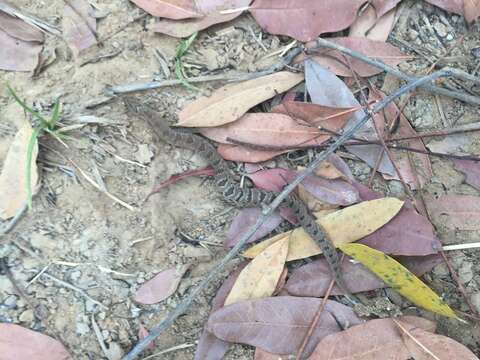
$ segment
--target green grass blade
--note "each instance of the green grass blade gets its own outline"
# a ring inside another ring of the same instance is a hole
[[[9,84],[7,84],[7,87],[10,93],[17,103],[26,111],[30,113],[43,123],[48,123],[48,121],[39,113],[31,108],[17,96],[13,89],[11,88]]]
[[[38,137],[43,128],[44,127],[40,126],[34,129],[28,143],[27,149],[26,172],[26,183],[27,199],[27,203],[29,211],[32,209],[32,201],[33,193],[31,183],[31,167],[33,154],[33,150],[36,143],[37,143]]]
[[[53,130],[60,117],[60,102],[58,98],[55,102],[53,110],[52,115],[48,123],[48,128],[49,130]]]
[[[177,60],[175,67],[175,73],[177,77],[177,78],[182,84],[182,85],[191,90],[196,91],[200,91],[200,89],[189,83],[187,79],[185,77],[183,71],[183,66],[180,61]]]

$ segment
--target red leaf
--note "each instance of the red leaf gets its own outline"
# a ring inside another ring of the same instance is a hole
[[[141,340],[148,336],[149,334],[148,330],[141,324],[139,325],[138,336],[139,340]],[[147,349],[154,349],[155,347],[155,341],[152,341],[147,347]]]
[[[468,160],[453,159],[454,165],[456,169],[464,173],[466,177],[465,178],[465,182],[480,191],[480,162]]]
[[[480,197],[468,195],[456,195],[443,195],[437,199],[431,198],[425,198],[426,205],[430,216],[431,216],[434,223],[440,226],[445,226],[452,229],[467,230],[480,230]]]
[[[262,214],[262,210],[258,208],[247,208],[241,210],[233,220],[228,231],[224,244],[225,248],[233,247],[244,234],[249,231],[250,227],[254,225]],[[251,243],[269,234],[282,222],[282,218],[278,212],[274,212],[246,243]]]
[[[373,7],[375,8],[377,14],[377,18],[382,16],[395,7],[401,0],[372,0]]]
[[[378,18],[375,10],[371,5],[365,10],[363,11],[349,29],[348,35],[352,37],[364,37],[376,41],[386,42],[390,33],[393,28],[395,20],[395,9],[385,14]]]
[[[320,304],[321,299],[311,298],[299,298],[287,296],[276,297],[245,301],[230,305],[215,312],[210,316],[207,326],[210,331],[220,338],[226,341],[243,343],[258,347],[271,353],[290,354],[295,353],[299,348],[301,343]],[[305,355],[309,355],[319,340],[328,335],[342,330],[341,326],[348,326],[362,323],[350,308],[334,301],[329,300],[320,318],[319,324],[314,331],[306,348]]]
[[[0,29],[0,45],[1,49],[0,56],[0,69],[12,71],[32,71],[37,67],[40,51],[42,50],[42,46],[36,43],[20,41],[11,37]]]
[[[265,151],[253,149],[245,146],[226,144],[220,144],[217,148],[218,153],[226,160],[241,162],[246,162],[257,163],[266,161],[271,159],[281,154],[288,152],[290,150],[269,151]]]
[[[88,48],[96,43],[96,19],[92,16],[93,10],[92,6],[85,0],[71,0],[66,2],[64,8],[64,12],[62,21],[63,37],[75,55],[76,57],[83,50]]]
[[[45,360],[63,360],[71,357],[66,348],[58,341],[46,335],[22,327],[14,324],[2,323],[0,326],[0,358],[3,360],[20,360],[24,359]]]
[[[425,0],[429,3],[443,9],[444,10],[449,12],[453,12],[460,15],[464,15],[464,0]]]
[[[171,268],[161,272],[154,277],[143,284],[140,287],[136,292],[134,298],[135,301],[142,304],[154,304],[164,300],[173,294],[176,290],[183,276],[190,266],[187,264],[178,268]]]
[[[480,1],[478,0],[464,0],[464,15],[467,22],[467,23],[471,23],[480,17]]]
[[[282,191],[283,187],[287,184],[289,179],[297,173],[295,171],[281,168],[275,168],[271,169],[261,170],[251,174],[248,174],[248,177],[252,180],[256,187],[264,190],[278,192]]]
[[[195,7],[195,3],[190,0],[130,0],[135,4],[150,14],[157,17],[162,17],[176,20],[189,18],[202,17],[204,14],[199,13]]]
[[[342,37],[329,39],[333,42],[363,54],[368,57],[382,61],[384,63],[394,67],[403,61],[411,59],[411,56],[406,55],[394,46],[384,42],[376,41],[361,37]],[[337,75],[349,77],[353,76],[352,70],[362,77],[369,77],[383,72],[383,70],[367,64],[360,60],[349,57],[349,61],[345,59],[345,55],[337,51],[326,49],[317,55],[317,51],[312,58],[320,65],[328,69]]]
[[[325,337],[318,345],[309,360],[333,360],[348,359],[383,360],[387,359],[404,360],[408,360],[411,356],[410,352],[403,343],[403,339],[397,326],[391,319],[376,319],[350,328],[344,331]],[[435,330],[435,324],[428,320],[411,316],[402,316],[402,323],[406,323],[409,331],[419,327],[429,330]]]
[[[287,35],[303,42],[312,40],[324,33],[340,31],[350,26],[355,19],[358,9],[366,0],[339,0],[335,1],[321,0],[255,0],[250,9],[250,11],[261,27],[267,32],[278,35]]]
[[[1,11],[0,12],[0,29],[2,30],[10,36],[16,39],[29,42],[38,42],[40,43],[44,41],[44,36],[42,32],[37,28],[29,24],[18,18],[9,15]]]
[[[287,360],[291,359],[291,357],[287,355],[284,356],[277,354],[270,353],[265,351],[260,348],[256,348],[254,356],[254,360]]]

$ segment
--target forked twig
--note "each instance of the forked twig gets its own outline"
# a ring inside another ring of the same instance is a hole
[[[235,245],[217,265],[211,269],[204,279],[184,298],[170,314],[157,325],[153,327],[148,335],[137,343],[134,347],[122,360],[134,360],[154,340],[164,331],[180,316],[184,314],[192,303],[198,296],[223,269],[229,261],[236,257],[246,243],[267,219],[283,201],[308,175],[312,174],[319,165],[323,161],[346,141],[352,137],[368,120],[372,118],[373,114],[381,110],[391,102],[403,94],[421,85],[441,77],[448,77],[452,75],[450,71],[438,71],[428,76],[412,81],[398,89],[393,93],[380,101],[361,119],[351,128],[339,137],[326,150],[319,154],[305,170],[298,174],[296,178],[289,184],[284,189],[274,200],[271,204],[263,209],[262,214],[254,225],[250,227]]]

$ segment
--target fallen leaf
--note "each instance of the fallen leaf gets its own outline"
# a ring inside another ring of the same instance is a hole
[[[190,265],[186,264],[176,268],[170,268],[159,273],[151,279],[141,285],[134,295],[134,300],[139,303],[144,304],[154,304],[164,300],[174,294],[185,272],[189,269]]]
[[[23,359],[46,360],[63,360],[71,357],[66,348],[58,341],[48,336],[38,332],[30,330],[15,324],[5,323],[0,323],[0,354],[2,360],[19,360]]]
[[[338,247],[349,256],[360,262],[371,271],[381,278],[385,283],[414,304],[422,308],[443,316],[457,318],[452,309],[434,292],[419,279],[398,262],[380,251],[373,249],[361,244],[343,244]]]
[[[349,29],[349,36],[356,37],[364,37],[370,39],[370,40],[386,42],[391,31],[392,31],[395,21],[395,15],[396,11],[392,10],[384,14],[378,18],[375,10],[373,6],[369,6],[366,10],[361,13]]]
[[[320,258],[294,269],[291,273],[285,287],[288,293],[295,296],[310,297],[321,297],[325,295],[331,281],[331,271],[328,264],[324,258]],[[341,271],[347,288],[352,293],[364,292],[386,287],[386,284],[360,263],[354,263],[346,260],[342,262]],[[401,257],[397,259],[401,263],[416,275],[421,276],[431,270],[435,266],[444,261],[440,254],[430,255],[431,256]],[[335,285],[331,292],[332,295],[341,295],[345,293]]]
[[[157,17],[162,17],[177,20],[181,19],[202,17],[204,15],[198,12],[194,2],[190,0],[130,0],[135,4],[150,14]]]
[[[465,174],[465,182],[480,191],[480,162],[468,160],[454,159],[453,160],[455,168]]]
[[[92,16],[93,8],[86,0],[70,0],[65,3],[62,21],[63,37],[74,54],[77,57],[81,51],[86,49],[95,44],[96,44],[96,19]]]
[[[16,39],[29,42],[35,42],[42,43],[44,40],[44,36],[42,32],[37,28],[33,26],[18,18],[9,15],[1,11],[0,12],[0,29],[10,36]]]
[[[406,55],[393,45],[380,41],[376,41],[363,37],[354,37],[351,36],[328,39],[331,41],[360,53],[370,58],[378,60],[395,68],[401,62],[411,59],[411,56]],[[369,77],[383,72],[383,70],[367,64],[359,59],[352,58],[347,56],[348,61],[342,53],[329,49],[318,52],[315,52],[311,58],[318,64],[339,76],[349,77],[353,76],[352,70],[361,77]]]
[[[366,0],[340,0],[334,1],[300,0],[295,1],[283,0],[255,0],[249,10],[255,19],[266,32],[277,35],[287,35],[303,42],[312,40],[324,33],[340,31],[350,26],[355,19],[358,9]]]
[[[25,123],[18,131],[10,146],[0,174],[0,218],[4,220],[11,218],[27,203],[27,175],[26,171],[27,163],[27,152],[28,144],[31,138],[33,131],[29,123]],[[38,142],[35,142],[32,153],[31,168],[30,170],[31,188],[34,192],[38,181],[38,172],[36,162],[38,151]]]
[[[141,340],[148,336],[149,334],[148,330],[145,328],[143,324],[140,324],[139,326],[138,335],[138,339]],[[155,341],[152,341],[147,347],[147,349],[151,349],[150,350],[155,348]]]
[[[460,15],[464,15],[464,1],[466,0],[427,0],[425,1],[440,8],[446,11],[455,13]]]
[[[257,171],[253,173],[247,175],[253,182],[256,187],[264,190],[269,191],[280,192],[288,182],[287,177],[291,177],[290,173],[296,173],[292,170],[281,168],[274,168],[272,169],[268,169]]]
[[[448,337],[442,335],[434,334],[421,328],[412,328],[407,331],[411,336],[402,332],[403,339],[405,347],[410,351],[411,356],[416,360],[430,360],[435,357],[436,359],[443,360],[448,360],[452,359],[461,360],[478,360],[478,357],[465,346],[458,342]],[[402,321],[398,321],[404,329],[406,324]],[[429,354],[424,350],[428,348]]]
[[[292,354],[297,352],[322,300],[315,298],[299,298],[287,296],[243,301],[220,309],[211,315],[207,325],[208,329],[218,337],[226,341],[242,343],[258,347],[268,352],[284,354]],[[320,318],[319,324],[314,331],[306,347],[304,355],[308,356],[320,339],[330,334],[340,331],[349,326],[362,323],[349,307],[328,299],[325,309]]]
[[[236,281],[225,302],[225,306],[243,301],[267,297],[273,294],[284,268],[289,244],[288,239],[283,239],[271,245],[255,257],[241,272]]]
[[[411,357],[410,351],[405,346],[401,335],[398,328],[395,324],[392,319],[374,319],[352,327],[344,331],[333,334],[326,337],[320,341],[309,360],[354,360],[383,360],[387,359],[404,360],[409,360]],[[409,331],[417,328],[421,328],[427,331],[435,331],[435,323],[428,320],[412,316],[401,316],[402,323],[405,323]]]
[[[260,103],[270,98],[291,88],[303,80],[303,74],[297,74],[284,71],[231,85],[227,85],[216,90],[208,97],[202,97],[187,105],[179,114],[179,121],[178,125],[182,126],[197,127],[209,127],[223,125],[237,120],[251,108]]]
[[[372,0],[372,4],[376,11],[377,15],[377,17],[381,17],[392,9],[397,6],[397,4],[402,0]]]
[[[42,49],[42,45],[34,42],[26,42],[13,38],[0,29],[0,46],[2,50],[0,53],[0,69],[11,71],[33,71],[37,67],[39,60],[39,55]]]
[[[226,248],[233,247],[243,235],[249,231],[250,227],[254,225],[263,212],[260,208],[245,208],[247,209],[242,209],[232,221],[225,240],[224,245]],[[246,243],[250,243],[262,238],[270,233],[282,222],[282,218],[278,212],[274,212],[267,220],[252,236]]]
[[[392,219],[401,209],[403,202],[395,198],[385,198],[374,200],[362,202],[324,216],[317,220],[324,230],[329,239],[337,246],[358,240],[370,234]],[[322,253],[320,248],[316,242],[310,238],[303,228],[298,228],[275,236],[251,247],[241,255],[248,258],[253,258],[273,243],[287,237],[290,241],[289,250],[286,261],[290,261],[314,256]]]
[[[291,359],[291,357],[287,355],[282,355],[270,353],[265,351],[260,348],[256,348],[254,356],[254,360],[287,360]]]
[[[249,147],[237,145],[227,144],[220,144],[217,148],[217,152],[226,160],[240,162],[260,163],[271,159],[281,154],[288,152],[290,150],[270,151],[266,151],[253,149]]]
[[[309,59],[305,61],[305,75],[306,87],[311,97],[313,103],[326,106],[360,108],[360,105],[351,91],[337,76],[330,71],[322,67],[313,60]],[[354,154],[367,163],[370,167],[374,168],[381,152],[383,151],[381,147],[377,145],[358,145],[356,146],[346,146],[349,152]],[[375,130],[369,121],[357,132],[356,136],[369,140],[376,139]],[[378,172],[394,175],[395,171],[392,164],[384,155],[378,167]],[[352,119],[345,127],[346,130],[362,118],[365,114],[364,110],[359,110],[352,115]]]
[[[480,197],[467,195],[446,194],[448,195],[443,195],[436,199],[431,197],[425,197],[425,203],[427,207],[429,215],[431,216],[434,223],[441,226],[446,226],[447,228],[463,230],[480,230]]]
[[[471,23],[480,17],[480,0],[464,0],[464,15],[467,22],[467,23]]]

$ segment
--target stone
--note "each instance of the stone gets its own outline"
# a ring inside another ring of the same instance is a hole
[[[154,155],[147,144],[140,144],[139,146],[138,144],[138,149],[134,154],[135,160],[143,164],[149,164],[151,160]]]
[[[35,232],[30,235],[30,242],[32,246],[36,248],[41,250],[45,250],[46,249],[51,250],[55,249],[56,245],[56,244],[55,240],[50,237],[40,233]]]
[[[462,265],[458,271],[459,280],[464,284],[468,283],[472,280],[473,276],[472,265],[474,265],[470,262],[466,261],[462,263]]]
[[[210,261],[212,256],[208,250],[202,247],[188,246],[186,246],[183,250],[183,254],[185,257],[198,259],[200,261]]]
[[[90,331],[89,325],[85,323],[79,322],[76,325],[76,333],[79,335],[84,335],[89,333]]]
[[[19,321],[24,323],[29,324],[33,322],[35,318],[34,312],[30,309],[27,309],[21,313],[19,317]]]

